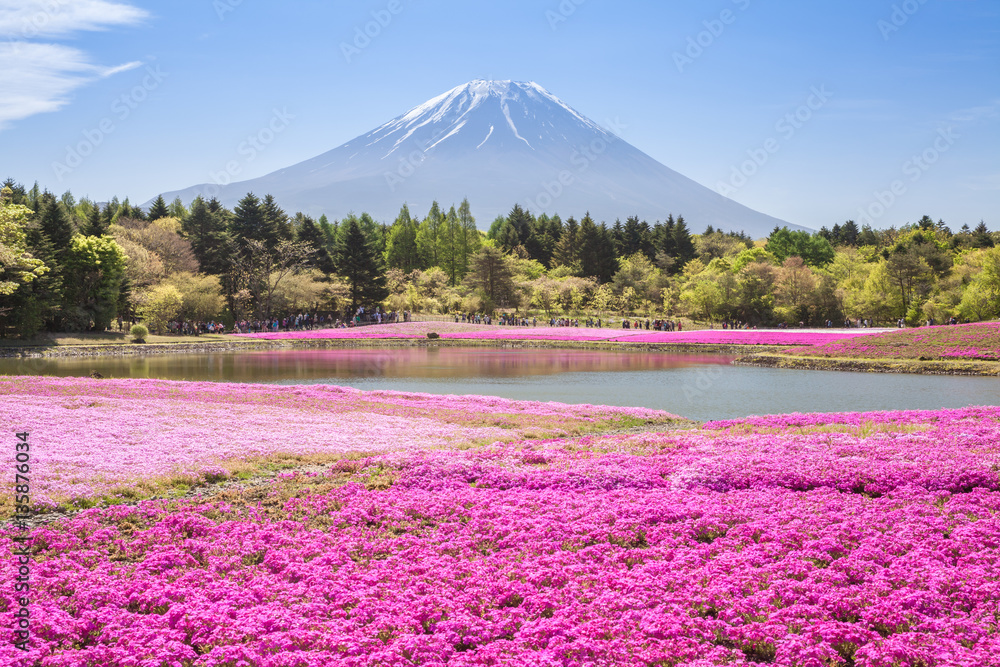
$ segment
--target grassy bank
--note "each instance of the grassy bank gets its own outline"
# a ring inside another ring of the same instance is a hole
[[[947,325],[889,331],[862,337],[847,338],[812,346],[788,348],[776,354],[771,351],[751,354],[736,360],[737,364],[789,369],[931,374],[1000,376],[1000,322],[987,322],[952,326]]]
[[[936,360],[903,359],[899,360],[820,357],[815,357],[798,354],[753,353],[736,359],[733,364],[742,365],[799,370],[816,370],[884,373],[899,373],[941,375],[995,376],[1000,376],[1000,362],[982,361]]]

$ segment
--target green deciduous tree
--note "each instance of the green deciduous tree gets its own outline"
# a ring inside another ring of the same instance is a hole
[[[963,317],[972,321],[991,319],[1000,317],[1000,247],[991,247],[984,251],[979,259],[981,266],[980,270],[970,285],[965,289],[960,302],[959,309]]]
[[[44,287],[39,285],[45,281],[50,269],[41,260],[34,257],[28,248],[27,229],[32,212],[27,206],[13,203],[10,188],[6,186],[0,192],[0,336],[6,337],[8,333],[23,337],[30,337],[41,328],[45,312]]]
[[[225,301],[222,291],[219,277],[214,275],[197,274],[189,272],[180,272],[172,275],[163,283],[175,287],[181,295],[182,302],[178,317],[186,320],[195,322],[213,320],[220,315],[225,305]]]
[[[515,274],[509,257],[505,256],[498,248],[488,245],[481,248],[471,259],[469,272],[464,280],[467,285],[478,292],[482,300],[484,309],[491,312],[497,308],[515,307],[518,305],[515,281]]]
[[[28,250],[26,228],[32,211],[26,206],[10,203],[9,190],[5,188],[0,194],[0,296],[10,295],[20,287],[28,284],[49,270],[41,260],[34,258]]]
[[[795,256],[801,257],[806,264],[815,267],[824,267],[834,259],[834,251],[829,241],[821,235],[802,231],[792,231],[785,227],[774,229],[768,239],[765,249],[776,257],[779,262],[784,262],[788,257]]]
[[[286,277],[311,267],[313,259],[313,250],[308,245],[286,240],[280,240],[273,249],[269,249],[263,240],[251,239],[246,242],[244,250],[234,259],[232,267],[225,280],[232,312],[239,318],[250,316],[269,318],[273,313],[273,295]]]
[[[65,325],[69,330],[91,330],[104,331],[117,316],[117,307],[120,288],[125,274],[125,255],[121,247],[109,236],[98,237],[77,235],[72,239],[71,247],[64,264],[68,276],[73,278],[64,285],[64,309],[63,314]]]
[[[737,315],[740,320],[754,324],[766,323],[771,320],[775,300],[774,289],[776,274],[776,268],[769,263],[763,262],[755,262],[747,265],[737,274]]]
[[[169,284],[162,284],[145,293],[137,312],[151,331],[162,334],[168,331],[168,322],[176,320],[180,317],[183,307],[183,295],[177,287]]]

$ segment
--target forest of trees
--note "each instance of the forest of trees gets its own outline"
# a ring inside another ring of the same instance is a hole
[[[164,332],[169,321],[235,321],[311,312],[350,315],[360,306],[437,313],[511,311],[545,316],[624,315],[741,322],[759,326],[867,319],[884,324],[903,318],[912,325],[955,318],[975,321],[1000,317],[1000,237],[982,222],[956,230],[927,216],[898,229],[876,230],[847,221],[813,233],[777,228],[764,240],[709,228],[695,235],[682,215],[650,224],[633,216],[612,224],[583,217],[537,216],[517,205],[480,232],[467,200],[446,210],[435,202],[421,220],[404,205],[393,222],[378,222],[365,213],[335,221],[284,212],[272,196],[248,194],[230,211],[216,200],[154,201],[148,211],[116,198],[102,205],[66,193],[60,196],[7,179],[0,189],[0,335],[29,337],[40,331],[102,331],[120,318],[143,321],[154,331]]]

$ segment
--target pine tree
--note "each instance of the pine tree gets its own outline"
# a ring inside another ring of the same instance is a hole
[[[389,291],[386,286],[386,277],[378,256],[363,232],[358,220],[352,216],[345,224],[337,247],[336,258],[338,273],[348,282],[351,303],[348,315],[353,315],[360,306],[376,306],[389,296]]]
[[[527,245],[528,239],[531,232],[532,222],[532,218],[531,214],[523,209],[519,204],[515,204],[508,215],[507,220],[513,228],[517,238],[517,242],[512,247],[519,245]]]
[[[126,197],[119,207],[116,216],[118,218],[129,218],[135,220],[146,220],[147,218],[141,207],[131,205],[128,198]]]
[[[461,231],[459,242],[458,279],[462,280],[469,270],[471,257],[482,247],[481,237],[475,219],[472,215],[468,199],[464,198],[458,209],[458,215]]]
[[[579,260],[579,256],[577,244],[577,238],[578,224],[574,218],[570,217],[565,225],[562,229],[553,252],[552,263],[554,267],[563,266],[568,267],[575,271],[580,271]]]
[[[502,225],[495,240],[498,248],[504,253],[510,253],[515,248],[520,245],[520,238],[514,225],[507,218]]]
[[[986,248],[993,247],[995,243],[984,221],[982,219],[972,232],[972,246],[978,248]]]
[[[332,254],[335,250],[337,232],[336,225],[330,223],[326,215],[324,214],[318,218],[317,223],[323,234],[326,248]]]
[[[86,224],[81,231],[85,236],[101,236],[106,233],[108,229],[100,210],[95,204],[91,209]]]
[[[553,240],[554,244],[558,242],[562,234],[564,226],[559,214],[554,214],[549,220],[549,234]]]
[[[182,230],[190,242],[202,272],[215,275],[223,275],[229,268],[229,250],[230,238],[227,232],[227,224],[225,212],[218,200],[214,198],[208,205],[199,195],[194,201],[189,215],[182,222]]]
[[[824,238],[831,243],[838,244],[840,243],[840,237],[841,233],[840,225],[834,223],[833,229],[827,229],[825,224],[819,228],[819,234]]]
[[[557,240],[551,234],[551,228],[548,216],[544,213],[533,220],[529,236],[526,247],[531,258],[535,259],[547,267],[551,265],[554,248]]]
[[[440,265],[440,241],[439,236],[444,219],[437,201],[433,201],[431,208],[426,217],[418,226],[416,241],[421,260],[421,268],[425,269]]]
[[[470,267],[464,283],[477,290],[483,300],[484,311],[491,312],[496,308],[504,308],[517,305],[517,297],[515,281],[510,259],[496,247],[485,245],[474,255],[470,259]]]
[[[676,224],[672,214],[668,214],[667,221],[662,225],[660,233],[660,241],[658,249],[658,253],[662,253],[667,258],[672,259],[672,264],[676,264],[677,249],[674,235]],[[709,234],[708,229],[705,234]]]
[[[680,270],[689,261],[695,258],[697,254],[691,235],[683,218],[683,216],[679,215],[674,226],[673,235],[677,270]]]
[[[51,245],[55,258],[61,262],[65,255],[69,251],[74,231],[73,227],[60,202],[48,192],[41,195],[44,202],[39,226],[42,233]]]
[[[276,241],[275,236],[269,233],[260,200],[251,191],[239,201],[234,209],[233,214],[228,231],[238,245],[245,247],[246,241],[251,239],[261,241],[266,244]]]
[[[461,226],[455,207],[451,206],[443,221],[439,237],[440,245],[439,255],[440,265],[449,276],[449,285],[455,286],[460,278],[459,271],[460,258],[459,241]]]
[[[112,202],[107,202],[101,212],[101,222],[103,227],[107,229],[114,223],[116,210],[112,207]]]
[[[411,218],[407,205],[403,204],[397,217],[389,231],[386,243],[386,262],[389,267],[399,269],[408,274],[420,268],[421,262],[417,246],[417,226]]]
[[[603,221],[597,228],[598,232],[597,259],[597,271],[596,276],[600,282],[606,282],[610,281],[618,270],[619,266],[619,262],[618,257],[613,247],[611,232]]]
[[[38,183],[36,180],[27,194],[27,205],[33,209],[37,213],[40,209],[41,191]]]
[[[585,276],[597,276],[600,271],[600,258],[599,247],[601,240],[597,226],[587,212],[580,222],[579,230],[576,235],[578,254],[581,270]]]
[[[189,211],[184,205],[179,196],[176,196],[168,207],[169,215],[182,221],[189,215]]]
[[[29,206],[27,191],[23,185],[15,182],[12,178],[7,178],[0,186],[0,190],[6,189],[10,189],[9,199],[11,204]]]
[[[627,257],[639,252],[647,256],[652,262],[655,258],[655,253],[651,230],[647,222],[639,220],[638,216],[629,216],[622,230],[622,246],[619,250],[618,256]]]
[[[59,201],[50,193],[46,191],[39,196],[40,217],[38,226],[29,227],[27,237],[28,247],[34,257],[43,261],[51,270],[32,283],[33,300],[38,306],[38,319],[43,319],[47,329],[51,331],[61,331],[64,327],[63,311],[66,305],[64,301],[66,284],[72,277],[65,274],[66,261],[70,253],[73,234],[73,229]]]
[[[328,275],[335,272],[334,262],[326,247],[323,232],[312,218],[304,216],[297,230],[297,241],[306,244],[314,253],[313,264],[323,273]]]
[[[623,226],[619,218],[616,220],[610,231],[610,235],[616,255],[621,256],[625,254],[625,236]]]
[[[842,225],[840,237],[842,241],[845,245],[853,246],[857,245],[860,232],[856,223],[852,220],[848,220]]]
[[[266,237],[263,239],[270,249],[274,248],[280,240],[290,240],[295,236],[287,214],[277,204],[272,195],[266,194],[261,203],[261,207],[265,225]]]
[[[158,220],[161,218],[165,218],[170,215],[170,209],[167,208],[167,203],[163,199],[163,195],[157,195],[153,203],[149,208],[149,220]]]

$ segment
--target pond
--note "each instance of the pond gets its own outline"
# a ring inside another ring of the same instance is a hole
[[[729,365],[733,356],[676,354],[657,352],[435,347],[387,349],[287,350],[136,357],[0,359],[0,374],[84,376],[95,370],[105,377],[296,384],[329,383],[369,390],[379,389],[448,394],[485,394],[517,399],[650,407],[698,420],[733,418],[756,414],[937,408],[1000,404],[1000,379],[994,378],[783,370]]]

